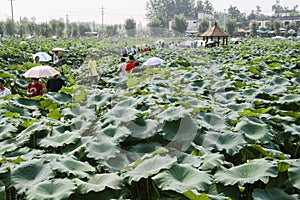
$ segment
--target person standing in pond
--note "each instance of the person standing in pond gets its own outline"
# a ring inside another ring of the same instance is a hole
[[[0,97],[3,97],[8,95],[12,93],[11,92],[8,88],[5,87],[5,82],[1,77],[0,79]]]
[[[32,82],[28,83],[27,89],[27,93],[29,97],[33,97],[41,95],[44,93],[48,92],[47,91],[44,85],[40,80],[39,82],[39,78],[32,78]]]
[[[58,92],[64,85],[65,87],[65,84],[63,80],[64,79],[62,79],[57,75],[59,74],[55,75],[50,79],[47,81],[46,88],[48,92]]]
[[[40,63],[40,57],[39,56],[35,56],[34,61],[34,63]]]
[[[126,59],[122,57],[121,60],[121,62],[118,66],[117,73],[119,76],[123,76],[127,73],[126,70]]]
[[[135,60],[133,55],[129,55],[129,62],[126,64],[126,68],[125,69],[127,73],[131,73],[131,71],[134,67],[135,69]]]
[[[90,73],[90,84],[93,85],[97,84],[98,80],[97,64],[95,59],[95,55],[92,55],[88,63],[88,65]]]

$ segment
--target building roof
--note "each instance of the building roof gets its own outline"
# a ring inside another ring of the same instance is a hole
[[[215,26],[213,26],[213,27],[209,29],[205,32],[201,34],[201,37],[221,37],[228,36],[230,35],[221,29],[215,24]]]

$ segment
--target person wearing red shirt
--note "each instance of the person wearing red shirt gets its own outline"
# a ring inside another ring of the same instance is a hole
[[[129,58],[129,62],[126,64],[126,68],[125,69],[127,73],[131,73],[131,71],[134,67],[135,69],[135,64],[133,55],[130,55]]]
[[[28,90],[27,94],[28,94],[29,97],[33,97],[41,95],[46,92],[46,91],[45,87],[43,83],[39,81],[39,78],[32,78],[32,82],[29,83],[27,88]]]

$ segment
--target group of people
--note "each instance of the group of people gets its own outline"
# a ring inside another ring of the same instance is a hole
[[[123,76],[128,73],[132,73],[133,69],[135,69],[135,68],[139,67],[139,62],[136,62],[133,55],[129,55],[128,60],[129,58],[128,62],[126,62],[126,58],[122,57],[120,61],[120,64],[119,64],[117,69],[117,73],[119,76]]]
[[[39,78],[32,78],[32,81],[28,83],[27,90],[27,94],[29,97],[33,97],[41,95],[45,93],[52,92],[58,92],[62,87],[66,85],[63,79],[61,79],[57,74],[47,81],[46,86],[42,83]]]

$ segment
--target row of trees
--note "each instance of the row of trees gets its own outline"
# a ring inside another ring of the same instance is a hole
[[[198,31],[201,33],[208,29],[210,25],[217,21],[230,35],[234,34],[237,28],[250,28],[249,25],[252,21],[252,28],[254,33],[258,26],[254,21],[267,17],[268,16],[263,15],[260,6],[256,6],[256,10],[253,10],[248,16],[240,11],[236,6],[231,6],[226,10],[220,12],[214,11],[212,4],[209,0],[197,0],[196,2],[193,0],[149,0],[146,5],[147,12],[146,16],[149,22],[147,26],[150,27],[155,28],[157,34],[160,34],[169,29],[169,22],[172,18],[174,22],[171,28],[176,32],[183,33],[187,30],[187,19],[198,19],[198,12],[211,17],[209,17],[197,22],[198,26]],[[0,21],[0,35],[6,35],[11,36],[15,35],[24,36],[43,36],[47,37],[56,36],[61,37],[65,36],[70,37],[77,37],[84,36],[86,32],[96,31],[105,36],[112,36],[117,35],[126,30],[128,36],[136,36],[136,21],[132,18],[126,19],[124,24],[109,25],[97,29],[93,23],[79,22],[65,22],[63,18],[58,20],[54,19],[48,22],[36,23],[34,19],[23,18],[14,23],[12,20]],[[272,5],[272,9],[276,12],[288,10],[288,8],[280,5],[280,0],[276,0],[276,4]],[[268,25],[271,30],[276,30],[280,23],[278,20],[274,20]],[[294,15],[299,15],[296,5],[293,9]],[[299,28],[295,23],[286,28]]]

